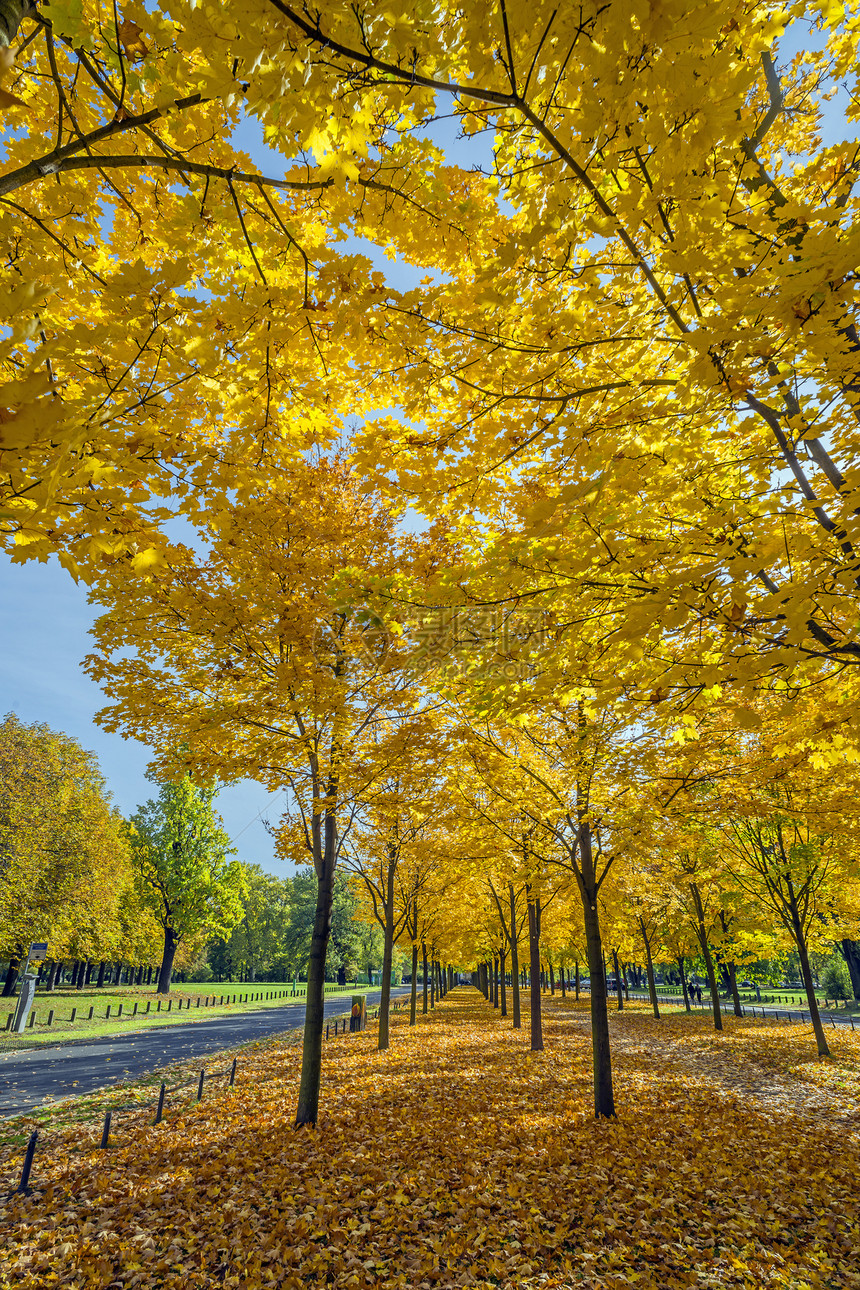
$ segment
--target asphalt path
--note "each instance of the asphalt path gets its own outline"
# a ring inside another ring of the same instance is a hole
[[[0,1118],[26,1114],[43,1103],[78,1096],[138,1078],[176,1063],[205,1057],[216,1052],[301,1027],[304,1023],[305,1007],[304,1001],[268,1009],[181,1025],[148,1028],[105,1037],[11,1052],[0,1056]],[[339,1016],[350,1009],[349,995],[325,999],[325,1017]],[[366,993],[368,1009],[379,1004],[380,990]],[[409,996],[410,986],[392,989],[392,998]]]

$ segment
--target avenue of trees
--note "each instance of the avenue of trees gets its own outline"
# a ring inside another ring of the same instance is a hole
[[[308,944],[308,1001],[296,1124],[317,1122],[325,978],[340,873],[381,937],[384,965],[404,946],[433,992],[448,988],[451,965],[474,966],[486,990],[504,956],[519,1023],[518,972],[584,965],[589,975],[596,1115],[615,1114],[606,982],[644,966],[656,1015],[655,962],[707,979],[719,1029],[718,984],[733,994],[746,964],[795,960],[822,1055],[828,1050],[812,987],[815,954],[837,955],[857,992],[860,594],[860,340],[857,329],[857,12],[831,0],[560,6],[549,2],[420,6],[329,0],[312,12],[278,0],[256,0],[241,18],[184,0],[165,11],[129,2],[107,20],[98,5],[8,1],[0,19],[4,105],[23,128],[8,133],[0,187],[2,422],[0,535],[14,560],[53,556],[90,585],[100,613],[87,666],[108,697],[103,724],[150,743],[159,783],[205,785],[251,777],[292,804],[275,831],[279,854],[306,863],[314,915]],[[531,991],[531,1041],[541,1047],[539,992]]]

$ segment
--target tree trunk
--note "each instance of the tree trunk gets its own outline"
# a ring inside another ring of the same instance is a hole
[[[520,970],[518,954],[515,895],[513,885],[509,884],[510,911],[511,921],[511,973],[513,1004],[513,1028],[521,1029],[520,975]]]
[[[559,982],[562,998],[566,998],[566,986],[565,979],[566,973],[565,966],[562,964],[559,974]]]
[[[107,966],[107,962],[103,960],[99,963],[99,968],[96,985],[96,988],[102,988],[104,984],[105,974]]]
[[[659,1005],[654,976],[653,963],[649,938],[644,920],[640,914],[638,919],[646,954],[646,967],[649,993],[655,1018],[660,1019]]]
[[[430,969],[430,1006],[431,1010],[435,1009],[436,997],[435,959],[431,958]]]
[[[146,985],[148,986],[152,983],[153,973],[153,967],[149,966],[147,970],[146,979]],[[219,983],[222,979],[222,976],[219,972],[218,977]]]
[[[616,983],[617,1001],[617,1011],[623,1010],[624,999],[623,998],[623,991],[617,951],[614,947],[612,953]]]
[[[685,956],[680,955],[677,960],[679,967],[679,971],[682,985],[682,989],[686,1010],[689,1014],[691,1011],[691,1005],[689,999],[689,988],[686,980],[685,969]]]
[[[625,1000],[629,1003],[629,986],[627,966],[623,964],[622,968],[623,986],[624,990]]]
[[[722,963],[726,984],[726,988],[732,995],[735,1016],[741,1017],[743,1013],[738,992],[736,966],[733,958],[723,958]],[[730,927],[734,916],[727,917],[725,911],[720,910],[719,915],[724,936],[728,937]]]
[[[59,968],[61,967],[61,961],[56,960],[52,960],[46,986],[46,991],[51,992],[55,989]]]
[[[428,1014],[428,959],[426,947],[426,943],[422,940],[421,946],[422,950],[423,974],[423,994],[422,1015]]]
[[[497,955],[494,955],[492,960],[493,986],[493,1008],[499,1008],[499,960]]]
[[[81,960],[78,973],[77,989],[81,991],[86,983],[89,973],[89,959]]]
[[[555,990],[555,977],[553,964],[550,961],[549,968],[549,975],[550,993],[554,998]]]
[[[384,933],[381,991],[378,1031],[378,1051],[386,1051],[389,1046],[390,1020],[390,1001],[394,935],[394,883],[396,863],[396,855],[390,848],[386,876],[383,935]]]
[[[606,983],[603,967],[603,955],[597,903],[598,894],[592,854],[590,827],[586,821],[580,826],[580,849],[581,863],[580,892],[582,900],[589,970],[591,978],[590,995],[593,1051],[594,1091],[594,1112],[596,1117],[614,1118],[615,1114],[608,1018]]]
[[[855,1000],[860,1000],[860,943],[849,939],[842,939],[841,946],[848,969],[852,985],[853,996]]]
[[[412,949],[412,965],[411,982],[410,1005],[410,1026],[417,1025],[417,986],[418,964],[418,947],[417,942],[413,942]]]
[[[506,982],[505,978],[506,974],[506,955],[504,949],[501,949],[499,957],[500,961],[500,1014],[503,1018],[507,1016],[507,1003]]]
[[[807,997],[808,1006],[818,1048],[818,1056],[831,1056],[824,1032],[816,997],[806,941],[793,892],[792,890],[790,909],[793,927],[793,934],[797,947],[801,970],[801,974]]]
[[[580,998],[580,972],[579,963],[578,959],[575,963],[575,998],[578,1002]]]
[[[743,1017],[743,1011],[738,991],[736,965],[734,961],[730,960],[727,965],[729,978],[729,987],[732,995],[734,1008],[734,1015],[737,1017]]]
[[[20,952],[13,955],[8,966],[5,978],[1,997],[9,997],[13,995],[20,971],[22,954]]]
[[[172,926],[164,926],[164,947],[162,961],[160,966],[157,993],[162,994],[169,994],[173,967],[177,945],[177,941]]]
[[[333,810],[327,809],[322,822],[323,840],[317,873],[317,898],[309,959],[302,1064],[295,1126],[316,1125],[318,1115],[324,1019],[324,996],[326,956],[331,927],[331,918],[336,860],[336,824]]]
[[[540,985],[540,923],[541,909],[539,899],[531,897],[527,888],[527,898],[530,958],[530,1005],[531,1051],[542,1051],[544,1047],[542,1032],[542,1019]]]
[[[697,882],[690,881],[689,885],[693,896],[696,915],[695,928],[700,949],[705,963],[711,997],[715,1031],[723,1031],[721,1008],[714,965],[705,925],[703,904]]]

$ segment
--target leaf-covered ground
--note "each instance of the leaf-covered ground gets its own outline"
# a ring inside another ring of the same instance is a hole
[[[860,1035],[834,1033],[834,1062],[817,1062],[807,1028],[730,1020],[722,1037],[708,1032],[706,1019],[675,1014],[656,1023],[642,1007],[612,1015],[618,1122],[595,1122],[591,1116],[590,1032],[586,1005],[545,1000],[545,1053],[530,1054],[527,1029],[516,1033],[472,989],[454,991],[432,1017],[412,1031],[397,1018],[388,1054],[376,1054],[374,1033],[334,1040],[325,1047],[323,1116],[317,1132],[292,1130],[299,1049],[275,1042],[245,1055],[238,1091],[186,1107],[156,1129],[131,1113],[118,1119],[117,1145],[106,1153],[95,1149],[99,1124],[58,1125],[34,1169],[34,1193],[0,1201],[4,1256],[1,1286],[8,1287],[276,1288],[310,1287],[622,1287],[860,1287]],[[4,1151],[8,1187],[20,1170],[21,1146]]]

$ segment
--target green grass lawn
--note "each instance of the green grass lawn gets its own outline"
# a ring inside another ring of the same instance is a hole
[[[210,982],[201,984],[187,983],[173,986],[169,996],[156,996],[153,987],[125,987],[105,989],[101,991],[61,989],[36,995],[34,1010],[36,1022],[19,1036],[5,1029],[9,1015],[14,1013],[15,999],[8,999],[0,1012],[0,1051],[41,1046],[47,1044],[126,1033],[131,1030],[164,1025],[183,1024],[244,1012],[304,1002],[307,986],[303,983],[257,983],[248,985]],[[371,987],[351,984],[342,987],[326,985],[326,997],[366,993]],[[54,1014],[50,1026],[48,1022],[52,1010]]]

